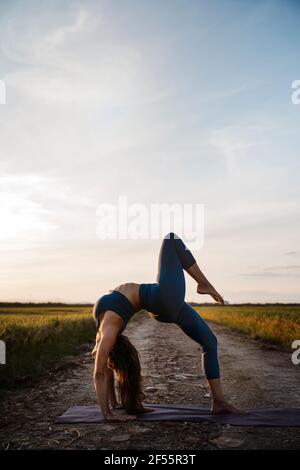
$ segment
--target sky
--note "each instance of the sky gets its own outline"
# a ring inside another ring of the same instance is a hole
[[[193,251],[200,268],[228,302],[300,302],[300,205],[299,200],[300,106],[292,102],[292,82],[300,79],[299,59],[300,7],[298,1],[178,0],[86,0],[36,0],[16,1],[1,0],[0,5],[0,79],[6,90],[6,102],[0,106],[0,301],[45,301],[94,302],[107,291],[124,282],[155,282],[160,238],[100,239],[99,234],[99,207],[104,204],[117,205],[120,196],[126,197],[129,205],[138,204],[147,209],[153,204],[203,205],[204,210],[203,243]],[[209,301],[209,297],[197,295],[195,282],[186,276],[188,301]]]

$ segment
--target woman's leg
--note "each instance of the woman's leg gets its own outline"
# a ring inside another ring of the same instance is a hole
[[[202,346],[202,364],[212,395],[212,405],[211,409],[213,413],[239,413],[243,412],[233,406],[225,400],[221,385],[217,346],[217,339],[207,324],[195,310],[191,306],[186,303],[184,303],[176,323],[189,337]]]
[[[171,321],[175,323],[190,337],[201,345],[203,366],[213,398],[212,413],[239,412],[238,410],[225,401],[221,387],[217,348],[217,339],[207,324],[193,308],[184,302],[185,292],[185,280],[183,270],[185,270],[199,283],[203,280],[201,272],[192,254],[186,247],[182,240],[177,237],[174,233],[170,233],[163,240],[159,256],[159,260],[157,280],[160,297],[162,298],[164,306],[164,310]],[[165,322],[166,316],[164,311],[162,315],[158,315],[157,319]]]
[[[187,270],[189,268],[195,263],[195,259],[190,251],[186,247],[181,239],[177,237],[174,233],[169,233],[163,240],[159,255],[157,281],[165,309],[168,315],[174,319],[176,319],[181,308],[184,302],[185,294],[185,281],[183,269]]]
[[[177,320],[176,323],[188,336],[202,346],[202,363],[204,372],[208,380],[220,378],[220,372],[218,360],[217,345],[217,338],[207,324],[196,311],[196,310],[186,303],[184,303]]]
[[[185,245],[181,239],[171,232],[164,239],[160,250],[157,280],[168,298],[167,293],[174,288],[176,288],[178,297],[173,300],[173,306],[182,305],[185,293],[185,283],[183,269],[198,283],[197,292],[200,294],[208,294],[212,296],[215,301],[224,304],[224,300],[204,275],[200,269],[194,257]]]

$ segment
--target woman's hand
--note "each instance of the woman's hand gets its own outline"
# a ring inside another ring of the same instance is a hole
[[[102,336],[98,346],[95,360],[94,375],[94,382],[97,399],[98,403],[100,406],[103,416],[106,417],[110,416],[111,412],[109,406],[109,392],[111,381],[110,379],[112,371],[107,367],[108,363],[109,355],[113,348],[116,341],[118,330],[113,326],[115,325],[111,325],[106,328]],[[112,402],[118,402],[115,398]]]

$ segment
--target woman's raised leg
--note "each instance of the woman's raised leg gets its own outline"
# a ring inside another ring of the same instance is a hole
[[[170,291],[170,286],[179,289],[178,296],[174,301],[174,304],[178,305],[178,299],[182,299],[181,306],[185,293],[185,283],[183,269],[197,282],[197,292],[200,294],[209,294],[217,302],[224,304],[224,300],[204,275],[200,269],[191,251],[187,248],[182,240],[175,234],[171,232],[163,240],[160,252],[157,281],[165,292]]]
[[[182,240],[173,233],[169,233],[163,240],[159,255],[157,281],[165,308],[169,314],[174,318],[176,318],[184,302],[185,294],[185,279],[183,269],[187,269],[196,262],[192,254],[185,246]]]

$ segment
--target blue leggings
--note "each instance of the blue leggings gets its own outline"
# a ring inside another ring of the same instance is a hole
[[[178,325],[188,336],[201,345],[202,351],[202,361],[203,369],[207,379],[215,379],[220,377],[217,349],[217,339],[207,324],[196,311],[188,304],[184,301],[185,295],[185,279],[183,270],[186,270],[195,263],[195,259],[192,254],[186,247],[182,240],[172,233],[169,233],[163,240],[159,256],[159,262],[157,280],[157,284],[152,285],[152,291],[154,295],[152,302],[154,304],[152,310],[157,314],[155,318],[159,321],[166,322],[172,322]]]

